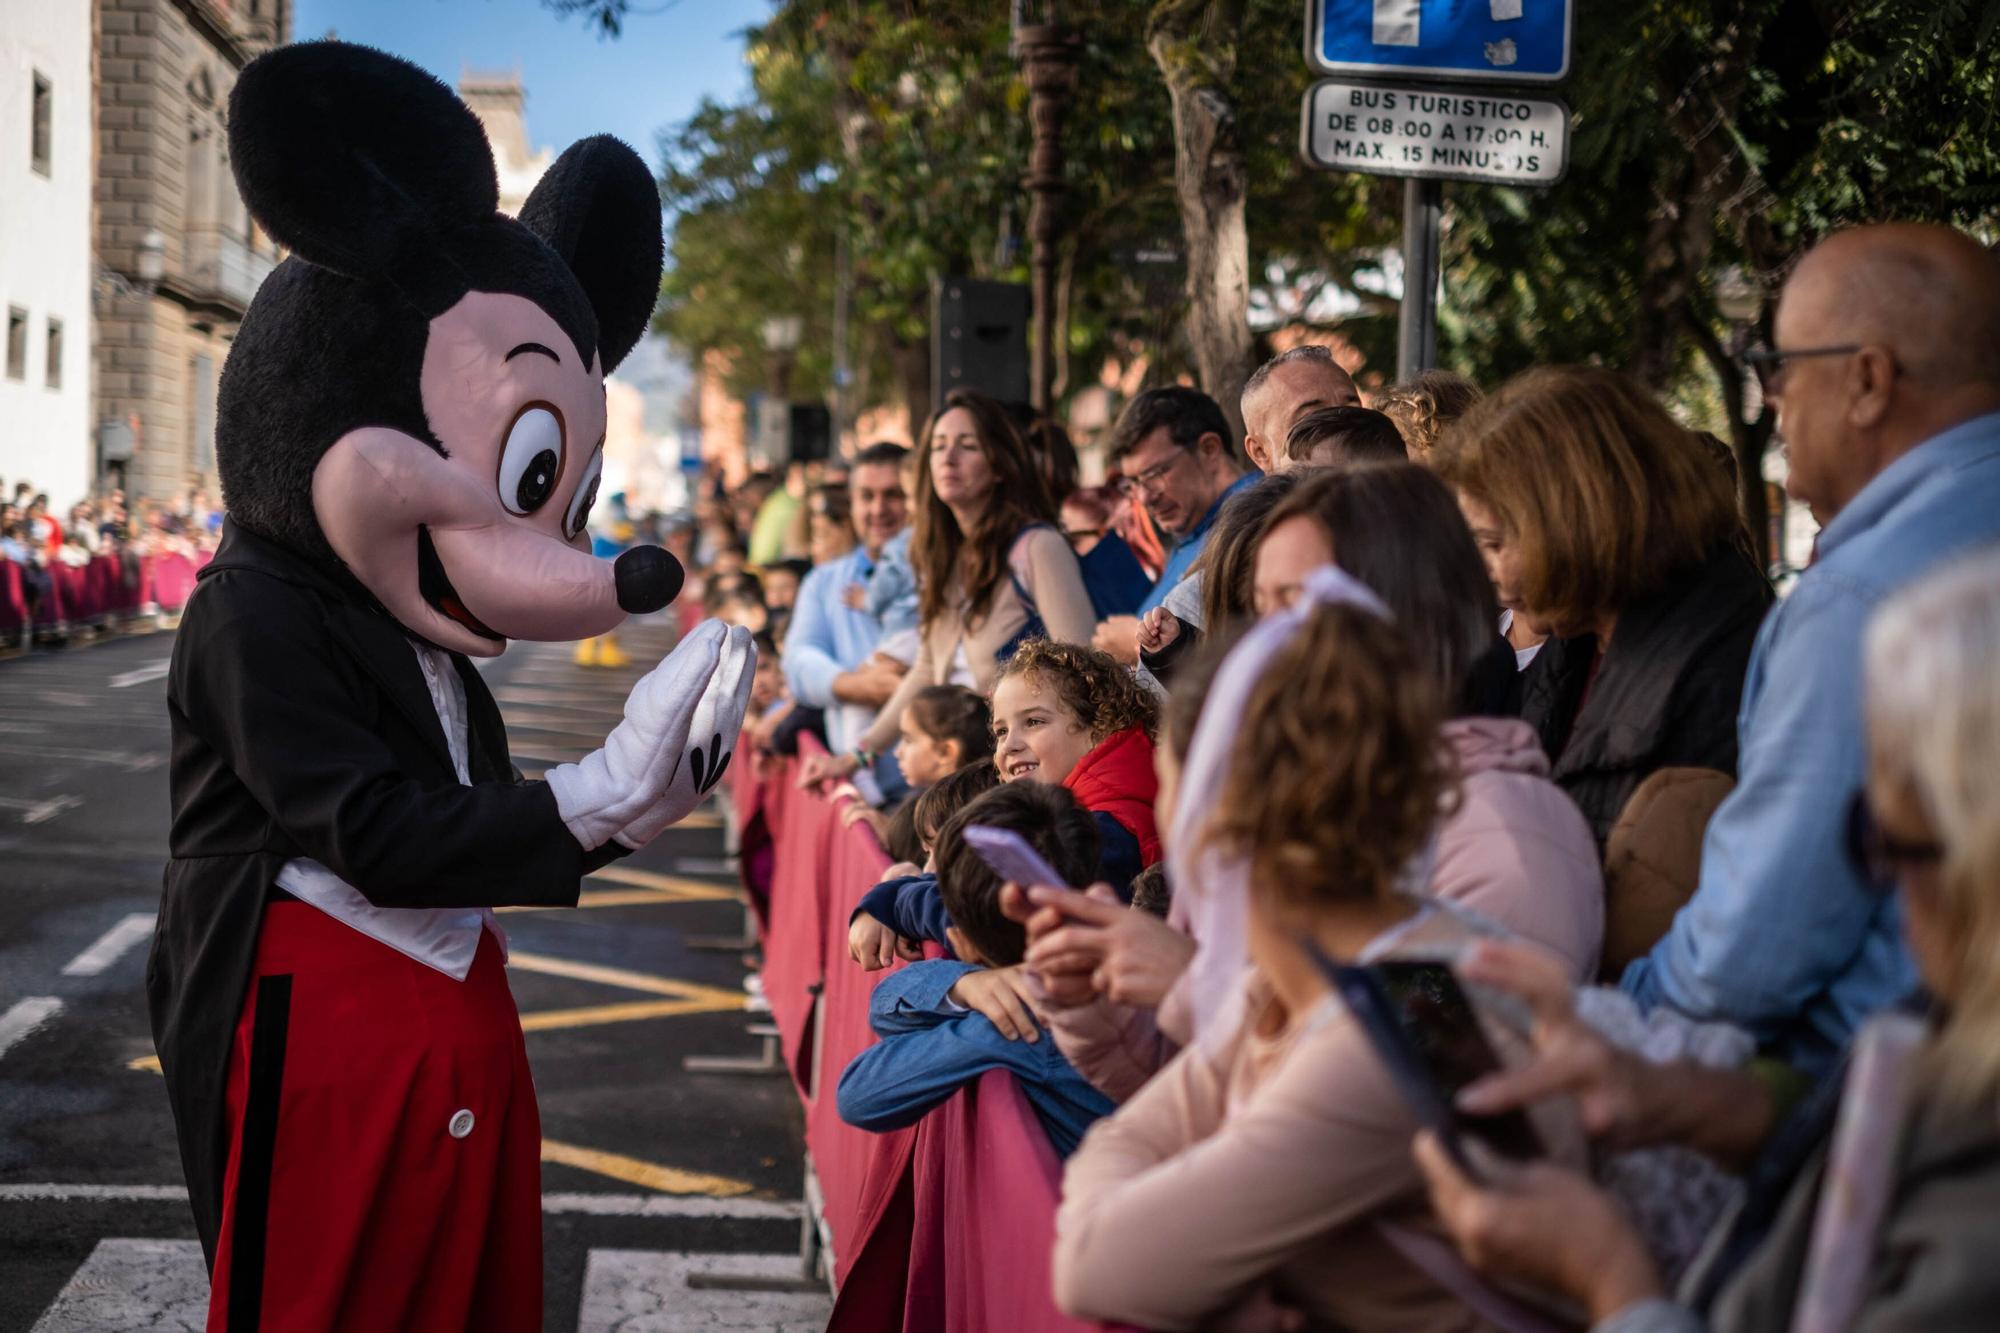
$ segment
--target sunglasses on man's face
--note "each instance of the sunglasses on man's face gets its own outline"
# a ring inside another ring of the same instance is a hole
[[[1942,848],[1935,842],[1913,842],[1894,839],[1881,829],[1865,793],[1857,793],[1849,804],[1846,821],[1846,851],[1852,865],[1868,884],[1885,893],[1896,890],[1904,872],[1913,867],[1937,863],[1942,857]]]

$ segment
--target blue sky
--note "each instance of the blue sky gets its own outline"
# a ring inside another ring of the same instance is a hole
[[[657,169],[656,133],[688,116],[703,96],[732,101],[748,91],[739,33],[768,16],[770,0],[634,0],[621,37],[603,40],[581,17],[559,18],[538,0],[294,0],[294,37],[299,40],[323,38],[330,28],[340,38],[376,46],[418,64],[455,87],[462,67],[521,70],[527,95],[526,118],[532,143],[560,149],[589,134],[609,132],[628,142]]]

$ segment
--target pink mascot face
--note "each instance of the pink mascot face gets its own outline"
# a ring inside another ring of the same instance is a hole
[[[253,63],[231,92],[231,163],[250,211],[290,253],[252,300],[219,391],[218,463],[234,521],[313,559],[337,558],[406,630],[449,650],[494,657],[510,639],[567,640],[604,633],[628,614],[660,610],[681,588],[681,567],[664,549],[636,545],[613,562],[592,558],[584,528],[598,488],[606,426],[604,378],[643,336],[657,299],[663,247],[657,181],[635,152],[605,135],[578,140],[552,162],[514,217],[500,212],[493,158],[479,119],[443,84],[410,64],[366,48],[327,42],[297,44]]]
[[[604,633],[625,615],[612,565],[592,557],[585,525],[599,485],[606,418],[602,370],[585,362],[553,318],[524,296],[473,291],[431,322],[420,379],[424,412],[445,453],[392,427],[367,427],[345,434],[322,458],[313,475],[314,507],[322,530],[340,558],[405,627],[444,647],[479,656],[498,655],[508,639],[562,640]]]

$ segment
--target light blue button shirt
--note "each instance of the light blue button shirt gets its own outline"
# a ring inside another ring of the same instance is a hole
[[[1161,604],[1169,593],[1182,581],[1204,548],[1222,508],[1234,495],[1262,480],[1264,473],[1253,469],[1234,482],[1212,503],[1192,530],[1178,541],[1167,555],[1160,577],[1141,604],[1138,613],[1142,616]]]
[[[1845,853],[1845,813],[1864,780],[1862,645],[1869,616],[1891,595],[1941,562],[2000,539],[2000,413],[1962,423],[1912,450],[1878,474],[1821,534],[1817,561],[1766,619],[1748,667],[1739,717],[1739,783],[1711,820],[1704,840],[1699,887],[1652,952],[1628,966],[1621,987],[1643,1006],[1668,1005],[1698,1019],[1727,1021],[1748,1028],[1777,1055],[1811,1072],[1824,1068],[1866,1017],[1908,996],[1918,979],[1901,937],[1897,902],[1866,884]]]
[[[854,743],[872,722],[873,711],[838,701],[832,693],[836,677],[861,665],[875,651],[884,630],[870,613],[847,606],[844,599],[848,587],[866,583],[876,564],[864,548],[858,546],[845,555],[812,569],[800,584],[781,662],[791,693],[801,704],[826,710],[830,744],[837,752]],[[906,531],[891,543],[908,541]]]

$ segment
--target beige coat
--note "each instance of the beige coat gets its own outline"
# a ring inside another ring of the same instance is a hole
[[[1387,1244],[1373,1224],[1380,1219],[1437,1234],[1410,1147],[1417,1123],[1362,1032],[1332,995],[1308,1014],[1286,1015],[1267,981],[1253,969],[1245,975],[1242,1025],[1211,1057],[1204,1041],[1185,1048],[1113,1115],[1095,1125],[1066,1166],[1053,1269],[1057,1303],[1075,1315],[1163,1330],[1193,1329],[1267,1279],[1278,1297],[1319,1321],[1359,1332],[1473,1330],[1486,1325]],[[1384,957],[1438,957],[1467,941],[1462,924],[1435,916],[1387,950]],[[1554,1159],[1574,1165],[1584,1162],[1583,1136],[1566,1107],[1551,1106],[1535,1113],[1535,1125]],[[1504,1059],[1526,1050],[1520,1037],[1488,1022]]]

